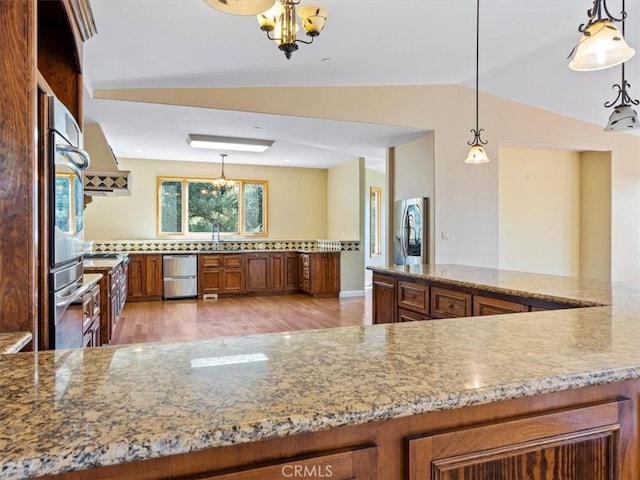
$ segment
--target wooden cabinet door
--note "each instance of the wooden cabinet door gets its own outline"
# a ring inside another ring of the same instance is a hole
[[[143,254],[130,254],[129,257],[127,296],[127,300],[137,300],[142,299],[146,296],[145,273],[145,263]]]
[[[238,294],[246,292],[245,258],[244,254],[222,254],[222,293],[229,293]]]
[[[269,289],[268,275],[269,265],[269,255],[265,253],[252,253],[247,254],[246,263],[246,288],[248,292],[255,293],[266,293]]]
[[[431,319],[427,316],[414,311],[408,310],[402,308],[398,308],[397,315],[397,322],[399,323],[417,321],[422,321]]]
[[[633,424],[633,405],[630,399],[588,406],[474,427],[409,440],[409,480],[492,480],[496,479],[527,480],[561,479],[566,480],[618,480],[632,478],[634,452],[629,447]]]
[[[372,291],[373,303],[372,320],[373,324],[392,323],[396,322],[396,316],[397,304],[396,299],[397,281],[393,278],[380,275],[374,273],[373,278],[373,293]]]
[[[284,266],[284,283],[283,290],[288,293],[298,291],[299,289],[298,256],[298,254],[288,252],[284,254],[283,258]]]
[[[147,298],[155,298],[162,297],[163,291],[162,266],[162,254],[145,254],[145,267],[144,271],[145,275],[145,292]]]
[[[398,281],[398,307],[399,307],[416,312],[425,316],[429,314],[429,286],[412,282]]]
[[[269,292],[274,293],[282,293],[284,290],[285,279],[284,260],[284,255],[281,253],[270,253],[268,263],[268,284]]]
[[[197,480],[281,480],[289,478],[312,479],[320,479],[324,478],[336,480],[378,480],[378,461],[377,448],[372,446],[337,453],[307,457],[292,458],[285,461],[269,465],[258,466],[230,473],[211,475],[197,478]]]

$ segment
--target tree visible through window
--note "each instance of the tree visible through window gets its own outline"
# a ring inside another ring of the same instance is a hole
[[[201,236],[212,232],[215,223],[219,224],[221,233],[229,235],[251,235],[262,236],[266,235],[266,203],[267,181],[236,181],[235,187],[222,191],[214,186],[210,179],[178,179],[158,178],[158,192],[160,209],[159,216],[159,235],[174,235]]]

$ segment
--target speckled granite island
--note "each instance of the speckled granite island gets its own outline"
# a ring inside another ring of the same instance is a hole
[[[256,480],[293,478],[381,480],[422,479],[638,479],[638,420],[640,381],[640,287],[456,266],[423,266],[412,271],[396,271],[395,267],[375,269],[375,273],[401,281],[446,281],[449,285],[557,304],[596,306],[479,317],[447,319],[226,338],[194,342],[108,347],[0,356],[0,478],[12,479],[51,475],[57,478],[100,479],[139,479],[168,478]]]

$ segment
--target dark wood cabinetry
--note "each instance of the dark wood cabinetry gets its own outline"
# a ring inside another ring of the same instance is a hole
[[[245,293],[246,289],[245,282],[245,259],[243,254],[201,254],[199,257],[199,277],[198,282],[199,296],[222,294],[238,294]]]
[[[262,252],[258,253],[246,253],[246,276],[247,292],[257,294],[280,294],[297,290],[297,255],[295,254],[280,252]]]
[[[330,478],[336,480],[378,480],[377,455],[377,449],[374,445],[340,452],[319,454],[299,458],[295,457],[269,465],[260,465],[239,470],[229,473],[213,474],[200,477],[196,480],[262,480],[288,478]]]
[[[130,254],[129,257],[128,275],[126,293],[126,299],[131,301],[144,300],[156,300],[162,298],[163,291],[162,274],[162,254]]]
[[[627,425],[630,419],[632,404],[630,399],[614,402],[500,422],[412,439],[409,442],[409,480],[429,479],[452,480],[492,480],[498,478],[514,480],[556,478],[560,479],[603,480],[628,478],[632,468],[631,454],[628,450],[629,429]]]
[[[338,296],[340,289],[340,256],[339,252],[316,252],[312,253],[300,253],[299,260],[300,290],[315,297],[333,297]]]
[[[82,70],[82,42],[93,34],[91,11],[86,0],[21,0],[2,2],[0,10],[0,42],[2,49],[0,76],[2,91],[0,98],[0,144],[2,148],[2,174],[0,178],[0,217],[0,296],[3,300],[0,312],[0,332],[29,331],[34,335],[29,348],[48,348],[48,277],[48,233],[46,212],[49,205],[45,180],[49,176],[46,167],[48,161],[46,133],[48,126],[47,96],[54,94],[81,120],[82,91],[80,77]]]
[[[283,289],[285,293],[293,293],[298,291],[299,287],[299,279],[298,254],[294,252],[286,252],[283,254],[284,270],[284,275],[283,277],[284,285]]]
[[[379,272],[373,272],[373,284],[372,315],[374,324],[488,315],[494,315],[556,309],[571,308],[580,305],[575,305],[545,301],[535,298],[519,297],[491,292],[476,288],[445,284],[437,281]]]
[[[100,330],[100,325],[101,321],[100,314],[101,310],[100,303],[101,303],[100,288],[99,284],[95,284],[83,297],[82,300],[83,322],[83,347],[95,347],[101,345]]]
[[[396,323],[397,307],[397,280],[392,277],[388,277],[374,273],[373,280],[372,302],[373,302],[372,320],[374,324],[391,323]]]
[[[128,284],[128,274],[129,270],[127,262],[121,262],[111,268],[97,267],[85,267],[84,273],[101,273],[103,276],[99,282],[100,292],[100,301],[99,299],[100,311],[99,315],[100,319],[99,341],[96,345],[106,345],[110,342],[115,326],[121,315],[127,298]]]

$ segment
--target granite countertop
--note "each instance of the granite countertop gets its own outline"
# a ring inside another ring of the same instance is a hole
[[[83,284],[88,285],[91,287],[96,284],[102,279],[103,275],[98,273],[85,273],[83,276]]]
[[[30,342],[32,338],[32,334],[29,332],[12,332],[10,333],[0,333],[0,354],[13,354],[18,352]]]
[[[86,258],[83,262],[83,267],[85,271],[109,271],[118,266],[123,260],[123,258]]]
[[[465,318],[220,338],[205,341],[106,347],[0,356],[0,469],[3,478],[14,479],[132,461],[355,424],[630,379],[640,378],[640,285],[582,282],[571,278],[525,274],[487,269],[443,265],[416,269],[409,274],[504,291],[528,292],[545,297],[602,303],[614,300],[613,305],[472,318]],[[378,270],[395,272],[393,267]]]
[[[131,251],[105,252],[106,253],[117,253],[125,255],[138,254],[150,254],[173,255],[204,254],[220,254],[253,253],[287,253],[291,252],[296,253],[322,253],[335,252],[340,253],[339,250],[324,248],[309,248],[287,249],[268,249],[228,249],[214,250],[216,249],[204,250],[176,251],[171,250],[159,251]],[[100,254],[104,252],[96,252]],[[85,261],[90,260],[85,258]]]

